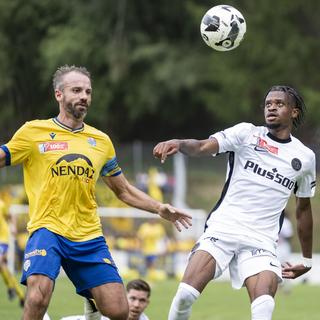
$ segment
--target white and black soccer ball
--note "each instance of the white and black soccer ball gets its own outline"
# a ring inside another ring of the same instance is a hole
[[[207,45],[214,49],[218,51],[228,51],[234,49],[238,47],[243,38],[246,31],[246,22],[242,14],[238,10],[231,6],[227,5],[217,5],[208,10],[203,17],[201,22],[200,29],[202,37]]]

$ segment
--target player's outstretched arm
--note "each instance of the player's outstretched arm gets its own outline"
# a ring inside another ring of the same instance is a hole
[[[6,162],[6,155],[4,151],[0,148],[0,168],[4,167]]]
[[[155,157],[160,159],[163,164],[167,157],[173,155],[179,151],[184,154],[191,156],[200,156],[214,154],[218,152],[219,148],[218,141],[214,138],[209,138],[211,139],[201,140],[190,139],[182,140],[174,139],[158,143],[154,148],[153,153]]]
[[[191,222],[192,217],[188,214],[179,209],[174,207],[169,204],[164,204],[160,202],[155,200],[145,193],[135,187],[129,183],[123,174],[112,177],[103,177],[104,181],[116,195],[120,200],[133,207],[144,210],[154,213],[159,214],[163,218],[173,223],[178,231],[181,231],[182,227],[187,228],[192,225]]]
[[[313,224],[312,211],[311,207],[310,198],[297,198],[296,205],[296,209],[297,229],[303,257],[302,263],[296,265],[292,265],[289,263],[283,264],[282,273],[283,277],[289,279],[294,279],[309,271],[312,266],[312,250],[313,228]]]

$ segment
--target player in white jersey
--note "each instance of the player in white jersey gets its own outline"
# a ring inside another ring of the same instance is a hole
[[[279,282],[284,278],[295,278],[309,271],[312,265],[312,213],[310,199],[315,193],[315,154],[290,134],[302,121],[305,110],[305,104],[296,90],[287,86],[273,86],[264,98],[264,113],[266,126],[258,126],[248,123],[240,123],[233,127],[214,134],[205,140],[171,140],[159,143],[154,149],[154,156],[160,158],[163,163],[168,156],[181,152],[190,156],[216,155],[222,153],[229,153],[228,167],[226,181],[221,197],[207,219],[204,233],[197,242],[191,253],[189,262],[170,309],[168,320],[185,320],[189,318],[192,305],[208,283],[221,275],[223,271],[229,267],[232,284],[234,288],[246,287],[251,301],[251,310],[252,320],[271,320],[274,307],[274,298]],[[282,213],[292,192],[296,195],[296,213],[298,233],[303,257],[300,264],[293,266],[289,264],[282,269],[276,255],[276,246]]]

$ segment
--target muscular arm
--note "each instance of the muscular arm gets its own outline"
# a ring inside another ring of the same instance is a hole
[[[191,224],[191,216],[180,210],[174,207],[169,204],[164,204],[160,202],[155,200],[145,193],[135,187],[129,183],[123,174],[112,177],[103,177],[104,181],[116,195],[120,200],[133,207],[159,214],[162,218],[172,222],[178,231],[181,231],[181,226],[187,229]]]
[[[104,181],[120,200],[133,207],[148,211],[153,213],[157,213],[159,211],[161,203],[155,200],[149,196],[145,193],[130,184],[123,174],[113,177],[103,177]]]
[[[163,162],[166,160],[167,156],[173,155],[179,151],[184,154],[190,156],[201,156],[215,154],[219,151],[219,146],[218,141],[214,138],[203,140],[198,140],[192,139],[180,140],[176,139],[170,140],[157,144],[153,151],[154,156],[158,158]]]
[[[6,156],[5,152],[1,149],[0,150],[0,168],[4,167],[5,165],[6,160]]]
[[[303,257],[308,258],[312,258],[312,251],[313,229],[313,223],[311,205],[309,198],[296,198],[296,212],[297,226],[297,230],[302,252]],[[282,274],[283,278],[294,279],[309,271],[312,268],[306,267],[303,263],[292,265],[289,263],[285,263],[282,269]]]
[[[313,222],[311,204],[309,198],[296,198],[296,208],[297,230],[303,256],[307,258],[312,258],[312,252],[313,230]]]

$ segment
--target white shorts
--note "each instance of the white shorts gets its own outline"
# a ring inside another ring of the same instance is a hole
[[[279,284],[282,280],[282,274],[281,265],[274,252],[267,249],[263,242],[241,235],[233,235],[215,232],[211,234],[205,233],[201,236],[192,250],[190,255],[192,255],[195,251],[202,250],[211,254],[216,261],[216,269],[212,279],[220,277],[225,270],[229,267],[229,271],[232,285],[232,288],[239,289],[244,285],[244,281],[249,277],[266,270],[272,271],[277,275]]]

